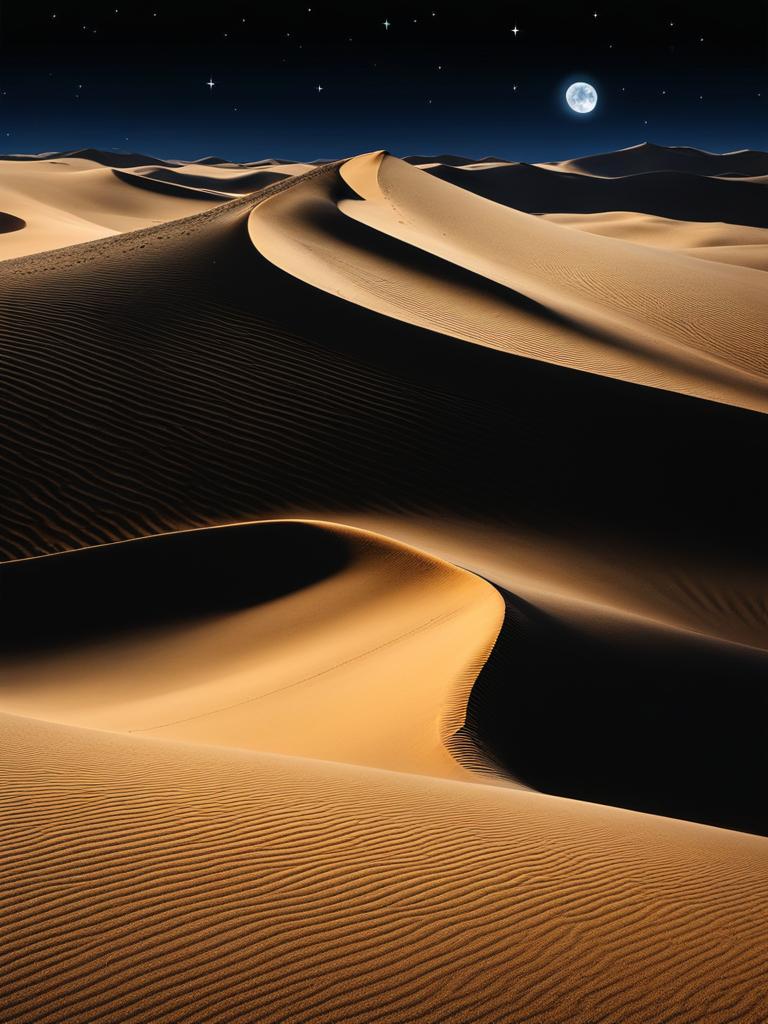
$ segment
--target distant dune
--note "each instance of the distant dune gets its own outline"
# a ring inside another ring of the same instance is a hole
[[[112,165],[92,150],[0,161],[0,351],[4,378],[0,571],[6,628],[0,641],[3,964],[0,1022],[214,1021],[535,1024],[764,1024],[768,1010],[768,818],[764,812],[767,637],[765,514],[759,485],[768,441],[768,292],[761,153],[714,155],[646,146],[547,167],[450,157],[397,159],[381,151],[327,163],[128,160]]]
[[[673,147],[661,146],[646,142],[624,150],[563,161],[558,166],[567,170],[601,176],[614,177],[661,171],[674,171],[698,175],[747,177],[768,174],[768,153],[752,150],[742,150],[724,154],[712,153],[688,147]]]
[[[0,255],[8,258],[70,245],[186,217],[238,195],[253,192],[286,177],[306,171],[311,165],[281,163],[276,171],[272,160],[264,166],[226,164],[212,158],[187,165],[134,154],[104,153],[93,149],[65,153],[0,157],[0,210],[5,209],[0,231],[15,231],[12,239],[5,240]]]
[[[768,228],[768,205],[763,184],[746,179],[710,177],[670,170],[662,170],[606,179],[526,164],[489,165],[485,167],[460,168],[437,164],[426,168],[428,173],[496,202],[530,213],[589,213],[626,210],[679,219],[698,221],[717,220]]]
[[[143,166],[150,164],[161,166],[176,166],[179,161],[166,161],[156,157],[152,157],[140,154],[115,151],[107,151],[91,148],[34,154],[7,154],[0,156],[0,161],[35,161],[42,162],[76,160],[86,160],[106,167],[123,168]]]

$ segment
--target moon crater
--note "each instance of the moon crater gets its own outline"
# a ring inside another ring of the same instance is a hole
[[[598,95],[596,89],[590,84],[586,82],[575,82],[568,87],[566,93],[566,100],[570,108],[577,113],[581,114],[585,114],[594,110],[597,104]]]

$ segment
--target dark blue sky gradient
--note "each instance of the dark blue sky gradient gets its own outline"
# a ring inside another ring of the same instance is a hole
[[[745,147],[768,149],[768,4],[756,3],[705,11],[702,4],[649,4],[631,14],[626,4],[523,4],[466,6],[463,12],[433,4],[284,5],[218,4],[190,17],[188,4],[158,4],[65,4],[2,4],[0,14],[0,151],[33,152],[91,146],[191,159],[214,153],[239,161],[274,156],[296,159],[329,158],[382,147],[398,154],[446,152],[532,161],[556,159],[632,145],[644,140],[720,151]],[[564,103],[565,85],[580,77],[596,84],[600,98],[596,113],[583,117],[570,113]]]

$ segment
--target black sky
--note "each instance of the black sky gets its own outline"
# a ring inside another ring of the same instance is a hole
[[[216,3],[194,10],[192,4],[14,3],[0,3],[0,151],[33,152],[94,146],[193,159],[211,153],[242,161],[274,156],[302,159],[338,156],[381,147],[398,153],[452,153],[545,161],[631,145],[644,140],[720,151],[745,147],[768,149],[768,3],[705,4],[546,3],[441,5],[373,3],[343,4]],[[568,111],[563,98],[566,85],[577,78],[593,82],[600,96],[596,112],[581,117]]]

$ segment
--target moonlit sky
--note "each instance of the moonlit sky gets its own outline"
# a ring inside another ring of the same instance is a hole
[[[746,147],[768,149],[768,3],[723,4],[482,4],[468,5],[360,3],[356,4],[215,3],[194,10],[191,4],[52,3],[7,2],[0,5],[0,151],[35,152],[93,146],[190,159],[212,154],[243,161],[273,156],[295,159],[331,158],[383,147],[399,155],[449,153],[532,161],[558,159],[651,141],[720,151]],[[583,117],[568,110],[564,95],[567,84],[580,80],[592,82],[600,95],[597,110]]]

